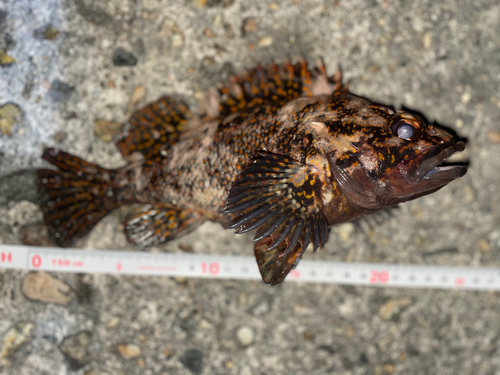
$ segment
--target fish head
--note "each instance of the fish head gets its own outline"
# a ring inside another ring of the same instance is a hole
[[[372,103],[366,100],[352,96],[351,101],[346,101],[345,110],[327,125],[331,137],[327,154],[332,172],[332,180],[352,202],[359,206],[370,209],[374,209],[411,200],[436,191],[466,173],[466,165],[442,164],[446,159],[465,148],[465,143],[459,138],[439,125],[430,123],[421,115],[404,110],[395,110],[391,107]]]
[[[395,116],[389,124],[394,135],[400,139],[399,147],[387,148],[391,159],[393,154],[397,155],[394,162],[381,163],[381,176],[383,184],[388,185],[384,193],[389,197],[405,201],[433,192],[465,174],[467,170],[464,164],[446,164],[445,160],[455,154],[464,150],[465,142],[437,124],[431,124],[424,120],[408,113],[402,113]]]

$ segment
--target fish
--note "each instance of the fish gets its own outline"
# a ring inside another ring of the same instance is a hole
[[[126,239],[139,249],[146,249],[184,235],[209,219],[239,233],[255,231],[254,252],[263,281],[272,285],[280,284],[300,260],[307,248],[315,251],[327,242],[329,228],[435,192],[466,173],[466,165],[445,163],[447,158],[465,149],[464,141],[444,128],[413,112],[376,103],[350,92],[348,85],[343,83],[341,69],[330,77],[322,60],[312,70],[302,58],[297,62],[272,63],[250,69],[211,90],[191,108],[178,95],[168,95],[134,112],[115,137],[114,142],[127,164],[117,169],[107,169],[61,150],[50,148],[44,150],[42,157],[56,168],[39,169],[37,178],[40,206],[51,237],[57,245],[65,247],[87,234],[106,214],[123,205],[134,205],[134,209],[123,225]]]

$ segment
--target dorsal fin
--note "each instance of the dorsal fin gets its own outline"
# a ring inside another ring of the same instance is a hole
[[[129,159],[133,153],[138,152],[144,155],[145,159],[152,163],[154,161],[159,162],[162,156],[161,152],[166,150],[177,141],[180,132],[190,115],[189,107],[180,100],[171,96],[164,96],[158,100],[136,111],[123,126],[120,132],[115,138],[115,144],[125,159]]]
[[[307,67],[307,62],[303,59],[297,63],[293,65],[288,60],[280,65],[272,63],[265,67],[259,66],[231,79],[219,88],[220,99],[219,104],[219,114],[222,119],[232,113],[238,112],[253,108],[258,105],[283,103],[294,99],[300,96],[307,96],[325,94],[343,90],[347,87],[342,85],[342,77],[340,69],[331,77],[327,76],[325,65],[320,61],[317,67],[311,70]]]

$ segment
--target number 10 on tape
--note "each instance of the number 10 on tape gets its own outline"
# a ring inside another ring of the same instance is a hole
[[[203,274],[207,274],[207,273],[214,276],[218,275],[220,270],[220,266],[218,262],[212,262],[208,263],[206,262],[202,262],[201,264],[202,272]]]

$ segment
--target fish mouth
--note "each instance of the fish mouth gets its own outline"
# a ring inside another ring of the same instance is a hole
[[[451,145],[444,145],[430,150],[407,161],[400,164],[399,168],[401,174],[408,184],[414,184],[425,181],[439,185],[444,185],[466,174],[467,170],[466,165],[454,164],[448,164],[444,161],[453,155],[462,151],[465,149],[465,143],[462,141],[458,141]]]

